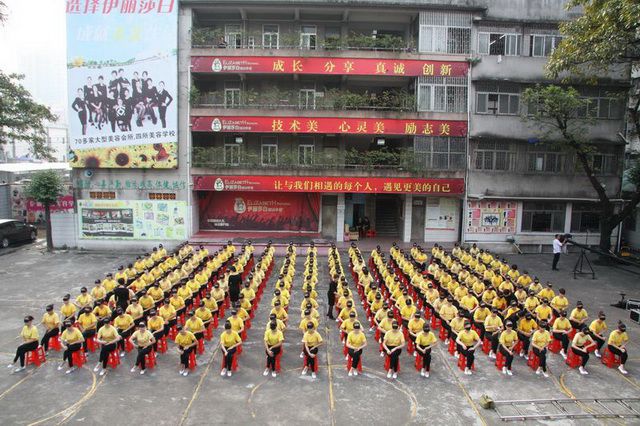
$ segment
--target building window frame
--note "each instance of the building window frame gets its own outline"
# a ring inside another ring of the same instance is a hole
[[[298,164],[301,166],[311,166],[314,164],[315,150],[315,145],[312,143],[302,143],[298,145]]]
[[[265,49],[279,49],[279,43],[280,39],[279,35],[280,31],[279,32],[280,28],[279,24],[262,24],[262,47]]]
[[[438,112],[467,113],[467,108],[468,90],[465,78],[433,77],[419,77],[417,85],[417,97],[416,95],[417,109],[420,112]]]
[[[235,143],[225,143],[223,150],[223,160],[225,165],[230,166],[240,166],[240,145]]]
[[[299,90],[299,109],[307,109],[316,110],[316,90],[313,88],[304,88]]]
[[[532,33],[530,36],[530,52],[529,56],[534,57],[547,57],[551,55],[553,51],[557,48],[563,37],[559,35],[542,34]]]
[[[224,28],[225,36],[224,35],[226,45],[225,47],[229,49],[242,48],[242,24],[226,24]]]
[[[598,203],[594,202],[575,203],[575,201],[572,205],[570,232],[575,233],[600,233],[600,212],[598,208]]]
[[[278,141],[277,137],[270,136],[266,136],[262,137],[261,144],[261,153],[260,157],[262,166],[278,166]]]
[[[471,50],[471,16],[467,14],[439,12],[433,11],[421,13],[419,19],[419,41],[418,52],[423,53],[469,54]]]
[[[565,228],[566,203],[541,201],[523,201],[521,232],[540,233],[563,233]]]
[[[522,47],[522,35],[514,32],[478,31],[478,44],[477,48],[478,54],[483,55],[496,56],[500,55],[505,56],[520,56]]]
[[[547,147],[543,149],[531,148],[527,151],[527,168],[528,172],[537,173],[564,173],[566,169],[567,153],[560,150],[553,150]]]
[[[316,50],[317,46],[317,25],[310,25],[302,24],[300,34],[300,49],[307,50]]]
[[[513,144],[507,141],[479,141],[474,151],[473,162],[474,169],[479,170],[503,172],[508,171],[514,171],[516,162],[516,152],[513,148]]]

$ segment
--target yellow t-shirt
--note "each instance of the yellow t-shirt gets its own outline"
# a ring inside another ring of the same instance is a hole
[[[165,320],[169,320],[170,319],[176,315],[176,311],[174,307],[170,304],[166,305],[164,305],[158,310],[158,314]]]
[[[524,333],[529,333],[533,331],[533,330],[537,328],[537,322],[533,319],[527,320],[526,318],[522,318],[518,324],[518,330]]]
[[[571,313],[570,318],[580,321],[585,319],[589,316],[585,308],[581,309],[574,308]]]
[[[408,323],[408,327],[409,331],[416,335],[421,331],[426,321],[422,318],[418,318],[420,319],[412,318]]]
[[[597,319],[592,321],[589,327],[589,330],[594,333],[600,335],[607,329],[607,325],[605,321],[600,321]]]
[[[75,314],[76,310],[76,306],[72,304],[63,304],[60,309],[63,316],[67,318]]]
[[[570,322],[567,318],[559,317],[554,321],[553,328],[554,331],[563,331],[570,330],[572,327]]]
[[[474,344],[480,340],[479,336],[475,330],[471,329],[472,330],[462,330],[458,335],[458,339],[467,347],[473,346]]]
[[[139,304],[135,305],[131,304],[126,308],[126,313],[130,315],[135,319],[135,318],[139,318],[143,315],[144,311],[143,307]]]
[[[37,327],[33,326],[33,325],[30,327],[26,325],[24,325],[21,332],[21,335],[23,339],[28,340],[33,339],[38,340],[39,338],[39,333]]]
[[[439,313],[442,318],[448,321],[451,321],[456,315],[458,311],[456,307],[452,305],[443,305],[440,309]]]
[[[618,330],[614,330],[609,334],[608,344],[616,346],[620,346],[628,342],[629,338],[627,333],[626,332],[622,332]]]
[[[50,314],[46,313],[43,315],[42,322],[49,331],[57,326],[59,326],[60,322],[58,314],[54,312]]]
[[[133,340],[135,340],[138,346],[148,346],[153,338],[153,334],[150,331],[145,329],[144,331],[140,330],[136,330],[131,336]]]
[[[231,330],[230,332],[224,331],[220,336],[220,340],[222,344],[225,348],[228,348],[242,342],[242,341],[239,334],[235,331]]]
[[[117,339],[119,335],[116,328],[109,324],[106,324],[98,330],[97,339],[103,341],[108,342],[112,342]]]
[[[226,319],[231,323],[232,331],[237,332],[238,332],[243,328],[244,324],[244,322],[239,316],[235,318],[233,316]]]
[[[133,319],[130,315],[126,314],[122,314],[124,315],[118,316],[114,319],[114,323],[115,327],[119,330],[127,330],[133,323]]]
[[[348,334],[347,339],[347,343],[352,346],[357,348],[361,348],[365,343],[366,341],[366,337],[365,333],[361,332],[357,333],[357,334],[353,331]]]
[[[398,330],[391,330],[387,332],[386,331],[384,338],[384,344],[387,346],[391,346],[396,347],[404,343],[405,341],[404,336],[402,332]]]
[[[298,328],[303,331],[306,331],[307,329],[307,324],[310,322],[312,322],[314,326],[315,327],[312,328],[317,329],[318,325],[318,321],[314,318],[309,319],[305,317],[303,317],[300,322]]]
[[[72,332],[71,329],[67,328],[62,334],[60,337],[62,341],[69,343],[67,344],[72,344],[83,341],[84,339],[82,334],[79,329],[75,328],[74,328]]]
[[[194,334],[189,331],[185,330],[182,331],[176,335],[175,342],[179,347],[184,348],[189,346],[196,342],[196,338]]]
[[[406,306],[401,309],[401,316],[404,320],[408,320],[412,318],[417,309],[414,305],[408,306],[410,305],[404,305]]]
[[[507,330],[506,330],[501,333],[501,334],[499,338],[499,343],[501,344],[505,347],[509,349],[510,349],[516,344],[518,340],[518,336],[516,331],[512,330],[511,331]]]
[[[574,337],[572,343],[574,345],[580,348],[582,348],[588,344],[588,343],[593,342],[593,339],[587,334],[577,333]]]
[[[546,330],[542,329],[537,329],[533,334],[531,340],[534,345],[540,347],[546,347],[550,342],[551,338],[551,334]]]
[[[304,334],[303,338],[303,342],[306,343],[308,347],[313,347],[319,345],[323,340],[321,336],[317,331],[313,330],[314,331],[306,331]]]
[[[549,320],[552,314],[552,309],[550,306],[540,305],[535,308],[535,311],[534,311],[540,320]]]
[[[490,315],[485,318],[484,325],[486,330],[492,332],[499,328],[501,328],[503,325],[502,319],[498,316],[494,317]]]
[[[194,318],[189,318],[185,323],[185,328],[194,333],[201,332],[205,329],[203,321],[200,318],[196,317]]]
[[[436,342],[436,338],[434,333],[430,331],[426,333],[423,331],[416,336],[416,342],[415,340],[416,345],[418,345],[422,347],[426,347]]]
[[[164,323],[165,325],[164,319],[160,316],[155,316],[148,319],[147,324],[148,329],[152,331],[152,332],[160,330],[164,328]]]
[[[92,327],[90,328],[95,328],[97,321],[97,320],[96,316],[92,313],[83,313],[78,317],[78,321],[82,328],[86,330],[87,328]]]
[[[276,330],[272,330],[270,329],[266,330],[264,336],[264,340],[269,347],[273,346],[284,341],[284,336],[282,332],[276,328]]]
[[[456,333],[458,333],[464,329],[464,325],[466,321],[466,319],[461,317],[457,317],[453,319],[452,319],[450,323],[451,329]]]

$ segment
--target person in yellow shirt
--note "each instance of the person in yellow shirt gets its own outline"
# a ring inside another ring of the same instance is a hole
[[[287,312],[282,306],[280,301],[276,301],[274,306],[270,313],[271,314],[275,314],[277,318],[278,319],[282,321],[286,324],[288,319],[288,315]]]
[[[73,364],[73,353],[77,351],[82,350],[82,346],[84,339],[80,330],[76,328],[70,320],[66,320],[64,323],[65,329],[61,335],[60,338],[61,343],[64,350],[62,363],[58,366],[58,370],[62,370],[65,361],[68,361],[69,369],[64,373],[68,374],[76,370],[76,368]]]
[[[503,374],[508,375],[512,375],[511,369],[514,356],[514,348],[518,341],[518,333],[513,330],[513,324],[511,321],[507,320],[505,324],[505,330],[500,334],[499,343],[499,350],[501,354],[505,357],[505,361],[504,365],[502,369]]]
[[[573,353],[581,358],[581,364],[579,368],[579,372],[584,375],[587,375],[588,373],[585,367],[589,359],[589,348],[596,345],[596,344],[588,333],[588,327],[583,324],[578,330],[575,335],[571,344],[571,349]]]
[[[309,370],[311,370],[311,376],[314,380],[316,377],[316,364],[318,351],[319,347],[323,344],[323,340],[318,331],[313,328],[313,324],[309,323],[307,325],[307,330],[304,334],[302,339],[304,356],[305,356],[305,365],[300,375],[306,375]]]
[[[189,359],[191,354],[195,349],[197,342],[197,340],[193,333],[189,332],[180,325],[177,326],[178,331],[175,340],[177,347],[177,351],[180,357],[180,366],[179,375],[188,376],[189,366]]]
[[[522,349],[519,356],[523,357],[528,354],[531,337],[534,332],[538,327],[537,323],[530,312],[526,312],[524,317],[520,318],[517,328],[517,332],[519,340],[523,343]]]
[[[8,368],[13,368],[15,363],[19,360],[21,365],[15,369],[14,372],[19,372],[25,369],[25,357],[28,352],[36,350],[38,346],[39,334],[37,327],[33,323],[33,316],[28,316],[24,317],[24,325],[19,336],[22,340],[22,344],[20,344],[16,350],[16,354],[12,363],[8,365]]]
[[[143,314],[145,317],[149,314],[150,308],[151,310],[155,306],[155,302],[153,298],[148,294],[147,290],[143,289],[140,293],[141,295],[139,299],[139,303],[143,309]]]
[[[620,356],[620,365],[618,368],[621,373],[626,375],[628,373],[625,368],[625,365],[628,358],[628,353],[626,348],[629,338],[626,332],[626,327],[624,323],[620,322],[619,321],[617,329],[612,331],[609,336],[608,340],[608,344],[607,348],[614,354]]]
[[[87,352],[87,340],[91,338],[96,335],[97,329],[97,320],[96,316],[92,312],[91,307],[87,306],[83,308],[83,312],[79,315],[78,320],[79,328],[83,335],[84,339],[83,348],[84,352]]]
[[[241,335],[245,328],[244,320],[238,315],[238,311],[235,307],[231,311],[231,316],[226,320],[225,325],[227,321],[229,323],[230,323],[232,327],[232,331],[233,331]]]
[[[90,294],[94,301],[94,306],[96,306],[101,303],[101,301],[105,299],[107,293],[105,289],[102,285],[102,284],[101,280],[97,279],[96,278],[94,287],[91,291]]]
[[[601,357],[600,351],[606,340],[605,334],[607,330],[606,317],[604,311],[599,311],[597,319],[593,320],[589,326],[589,334],[597,345],[594,355],[599,358]]]
[[[45,327],[45,332],[42,339],[40,344],[41,344],[47,353],[49,349],[49,340],[59,335],[60,329],[60,320],[58,314],[54,312],[54,306],[51,304],[46,306],[46,311],[42,318],[41,323]]]
[[[113,313],[112,312],[108,305],[108,301],[104,298],[99,305],[94,308],[92,312],[96,317],[98,321],[98,329],[104,324],[111,321]]]
[[[164,318],[158,314],[156,308],[150,310],[149,315],[147,319],[147,328],[153,335],[156,341],[153,346],[154,351],[157,351],[157,341],[165,336],[165,328],[166,324]]]
[[[277,321],[270,321],[268,328],[265,332],[263,340],[267,359],[266,368],[262,375],[267,376],[271,372],[272,377],[277,377],[276,364],[276,359],[281,350],[282,345],[284,341],[284,336],[282,331],[278,330]]]
[[[539,327],[532,335],[531,340],[532,350],[539,360],[539,366],[535,374],[542,374],[546,377],[549,377],[546,364],[547,352],[547,348],[551,340],[551,336],[549,332],[549,326],[546,320],[542,320]]]
[[[536,307],[534,311],[536,318],[538,322],[545,321],[550,322],[552,314],[552,309],[549,305],[548,301],[546,298],[542,300],[541,304]]]
[[[204,322],[198,317],[196,315],[194,311],[190,311],[189,314],[189,318],[185,321],[184,328],[194,334],[197,339],[199,340],[204,338],[204,334],[205,328]],[[244,327],[244,322],[242,322],[242,326]]]
[[[133,329],[135,324],[133,319],[130,315],[125,313],[121,308],[117,308],[116,313],[117,315],[113,322],[115,327],[117,328],[118,332],[122,339],[118,341],[118,345],[121,351],[120,355],[122,358],[125,354],[125,340],[129,338],[133,332]]]
[[[567,310],[569,303],[568,299],[566,297],[566,291],[563,287],[558,290],[559,295],[555,295],[548,299],[556,317],[560,316],[559,315],[560,311]]]
[[[554,338],[561,341],[562,347],[560,353],[566,360],[569,343],[569,338],[568,336],[572,329],[570,321],[566,318],[567,314],[566,311],[561,311],[559,317],[554,320],[552,332]]]
[[[397,379],[397,374],[399,367],[399,358],[403,347],[406,345],[403,333],[400,331],[398,322],[394,320],[392,322],[392,329],[385,333],[383,341],[383,348],[389,358],[389,369],[387,373],[387,378]]]
[[[136,371],[136,367],[140,367],[140,374],[144,376],[146,369],[146,355],[151,352],[156,341],[152,333],[146,328],[146,324],[142,321],[137,324],[137,330],[131,335],[130,340],[135,347],[137,347],[137,357],[134,365],[130,370],[132,373]]]
[[[339,322],[344,321],[349,318],[349,316],[352,311],[356,312],[356,316],[357,318],[357,313],[355,309],[353,306],[353,302],[350,300],[348,300],[345,307],[341,309],[341,310],[337,318],[338,323]]]
[[[409,322],[417,311],[417,307],[413,303],[410,297],[405,300],[405,307],[401,308],[400,313],[402,320],[403,328],[407,328]]]
[[[422,361],[421,376],[428,378],[430,373],[431,355],[432,348],[437,344],[437,340],[433,332],[431,332],[430,327],[428,323],[424,323],[420,332],[415,336],[415,346],[417,355],[422,357]]]
[[[555,292],[553,291],[553,287],[552,283],[548,282],[546,284],[546,288],[544,288],[539,292],[537,296],[541,299],[545,298],[551,301],[552,301],[552,307],[554,306],[553,304],[553,300],[555,296]]]
[[[75,304],[78,309],[79,312],[83,312],[84,308],[87,307],[93,308],[93,299],[89,293],[86,287],[82,287],[81,289],[81,293],[75,300]]]
[[[444,303],[440,309],[439,314],[441,319],[441,323],[447,332],[447,338],[444,344],[447,344],[450,338],[452,333],[450,324],[451,320],[457,316],[458,310],[452,303],[453,301],[453,297],[449,296]]]
[[[573,309],[569,317],[569,321],[574,329],[580,329],[586,322],[588,318],[588,314],[583,305],[581,301],[577,301],[576,308]]]
[[[502,320],[498,315],[498,309],[492,308],[490,315],[485,318],[484,326],[485,332],[485,337],[489,339],[491,343],[491,349],[489,353],[489,358],[495,358],[497,351],[499,342],[499,338],[501,333],[503,329],[503,324]]]
[[[99,360],[94,369],[94,373],[100,371],[98,375],[103,376],[106,372],[109,355],[113,352],[117,350],[117,343],[120,337],[116,328],[108,322],[100,327],[97,334],[97,341],[101,346],[99,357]]]
[[[490,309],[488,308],[486,303],[482,302],[479,308],[474,311],[473,316],[473,321],[476,328],[479,332],[480,339],[483,340],[485,335],[484,321],[491,313]]]
[[[458,350],[466,359],[466,364],[464,374],[468,375],[472,374],[471,368],[473,364],[475,355],[475,350],[482,342],[474,329],[473,331],[470,322],[466,322],[463,329],[458,335],[456,341]]]
[[[158,314],[164,319],[165,323],[165,334],[168,334],[170,329],[177,324],[177,313],[175,309],[171,304],[169,298],[165,298],[164,303],[158,310]]]
[[[346,346],[348,350],[348,355],[352,360],[350,369],[347,376],[358,375],[358,368],[362,362],[361,358],[363,350],[367,345],[366,335],[361,330],[361,325],[357,320],[353,325],[353,330],[348,333],[346,341]]]
[[[60,310],[62,318],[62,331],[66,330],[64,324],[66,320],[70,320],[71,324],[75,322],[75,315],[77,311],[77,307],[70,301],[70,295],[66,294],[63,298],[63,303],[61,306]]]

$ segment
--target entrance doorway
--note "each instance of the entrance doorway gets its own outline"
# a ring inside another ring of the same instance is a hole
[[[424,241],[425,233],[425,200],[424,196],[419,198],[414,198],[412,204],[412,213],[411,236],[411,240],[420,242]]]
[[[388,237],[398,237],[401,229],[401,199],[397,196],[377,196],[376,201],[375,216],[376,232],[377,236]]]

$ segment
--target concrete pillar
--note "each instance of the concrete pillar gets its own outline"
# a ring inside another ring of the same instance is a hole
[[[339,193],[337,197],[337,202],[336,235],[336,242],[342,242],[344,238],[344,233],[345,211],[345,193]]]
[[[566,205],[565,215],[564,232],[566,234],[571,232],[571,227],[572,211],[573,203],[569,202]]]
[[[412,202],[413,198],[411,194],[406,194],[404,202],[404,224],[403,228],[402,239],[404,243],[410,242],[411,238],[412,213]]]

